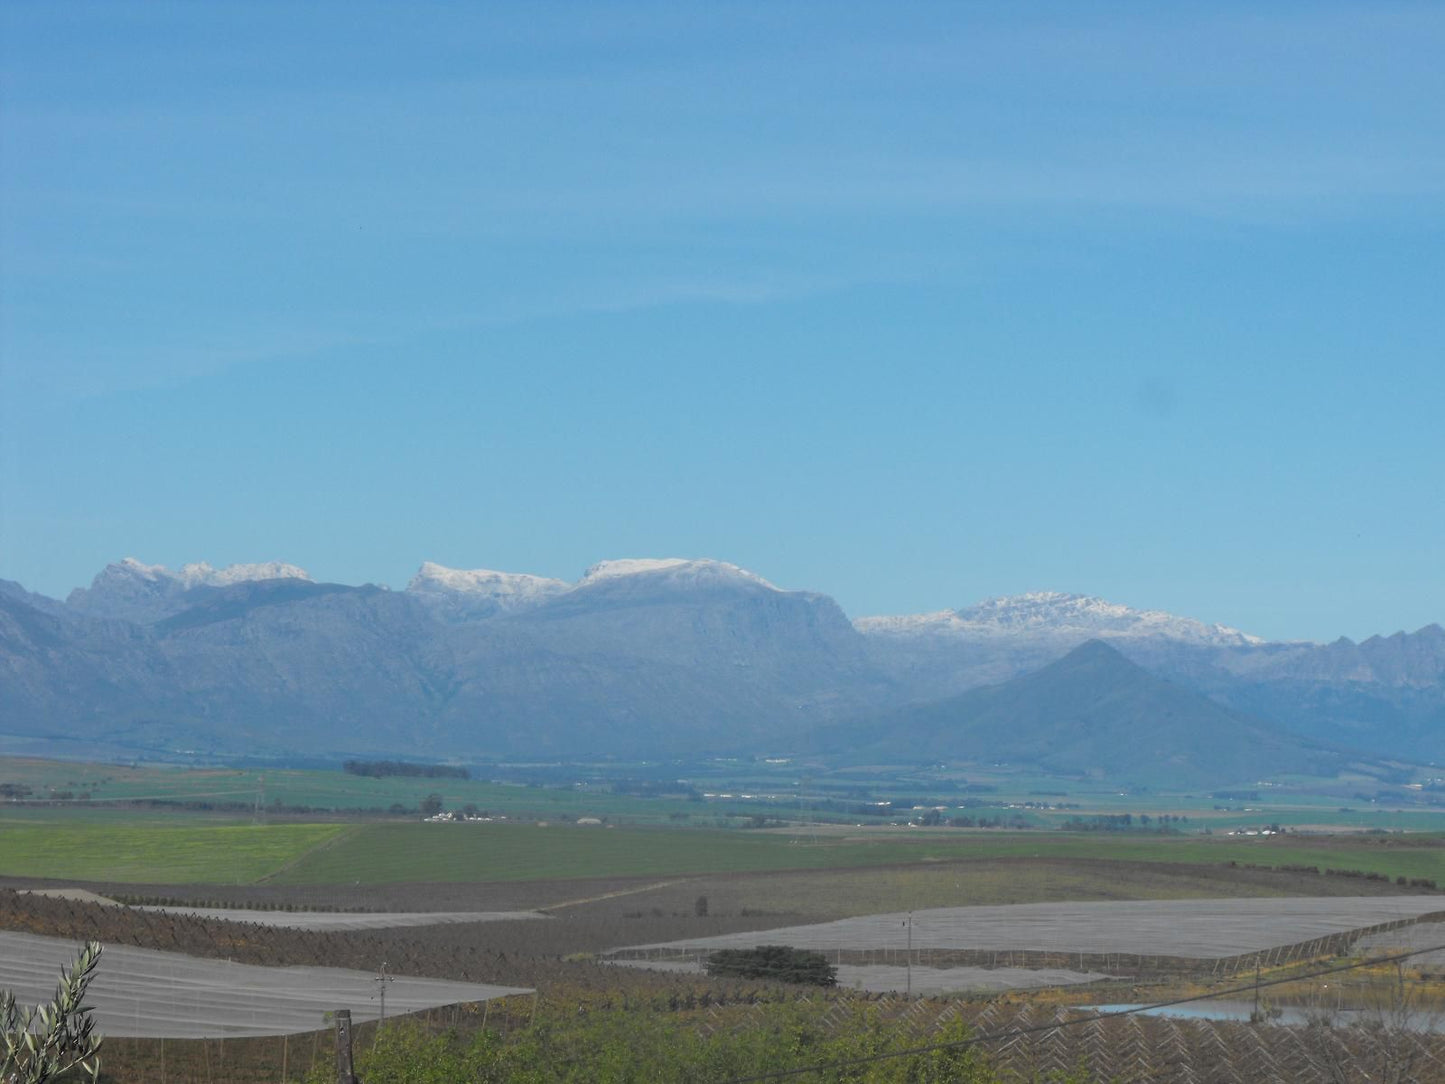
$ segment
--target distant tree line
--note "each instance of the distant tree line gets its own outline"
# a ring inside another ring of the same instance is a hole
[[[84,800],[91,800],[91,793],[87,791],[76,792],[69,789],[58,790],[52,787],[43,794],[37,796],[31,787],[23,784],[9,783],[0,783],[0,799],[15,801],[24,801],[32,799],[36,802]]]
[[[612,783],[612,789],[615,794],[649,798],[668,797],[684,797],[690,801],[703,801],[703,795],[695,786],[679,781],[649,780],[630,778],[617,780]]]
[[[1317,865],[1289,864],[1272,865],[1251,863],[1240,863],[1232,859],[1226,864],[1231,868],[1302,873],[1358,879],[1380,882],[1389,882],[1390,878],[1385,873],[1355,869],[1326,868],[1322,871]],[[1395,886],[1438,891],[1437,883],[1431,878],[1413,878],[1401,875],[1395,878]]]
[[[344,762],[343,769],[347,774],[378,778],[393,776],[423,778],[443,778],[470,779],[470,773],[467,768],[443,765],[423,764],[387,760],[375,761],[349,760]]]
[[[968,815],[956,816],[947,819],[946,824],[951,827],[972,828],[1005,828],[1017,830],[1028,829],[1034,827],[1027,819],[1017,814],[1012,814],[1007,817],[1002,815],[973,817]],[[920,823],[927,826],[945,823],[938,811],[934,810],[924,815]]]
[[[1181,815],[1161,814],[1156,817],[1141,813],[1137,818],[1131,813],[1119,814],[1101,814],[1086,818],[1076,815],[1060,826],[1067,831],[1100,831],[1111,832],[1140,830],[1167,833],[1178,831],[1178,825],[1188,821],[1188,817]]]

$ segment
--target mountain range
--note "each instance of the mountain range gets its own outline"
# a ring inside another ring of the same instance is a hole
[[[600,562],[574,583],[518,573],[452,569],[426,562],[404,590],[314,582],[304,570],[282,562],[173,570],[126,558],[60,602],[0,580],[0,747],[294,757],[382,754],[470,759],[534,757],[689,757],[813,748],[831,754],[868,750],[874,736],[911,719],[909,756],[1033,758],[1048,768],[1127,776],[1145,765],[1069,750],[1064,733],[1095,734],[1104,747],[1119,738],[1108,727],[1173,718],[1144,759],[1181,778],[1229,780],[1332,763],[1324,748],[1419,762],[1445,760],[1445,631],[1438,626],[1354,643],[1267,642],[1232,628],[1071,594],[1040,592],[917,616],[850,618],[825,594],[782,589],[750,571],[717,560],[633,559]],[[1064,727],[1033,747],[982,740],[1037,699],[1039,725]],[[1087,643],[1093,660],[1064,685],[1053,666]],[[1016,701],[1018,682],[1049,690]],[[946,741],[951,730],[971,735],[963,744]]]

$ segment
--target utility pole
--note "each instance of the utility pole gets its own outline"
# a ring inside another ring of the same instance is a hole
[[[335,1010],[336,1036],[336,1062],[337,1084],[358,1084],[353,1069],[351,1025],[350,1011],[346,1009]]]
[[[911,997],[911,972],[912,950],[912,921],[913,915],[911,910],[908,914],[906,923],[907,931],[906,976],[906,995]]]
[[[800,775],[798,783],[798,798],[799,814],[805,825],[805,833],[809,843],[817,843],[817,836],[815,818],[815,801],[811,800],[809,794],[813,781],[813,775],[811,770],[805,770]]]
[[[373,980],[377,985],[379,993],[380,1009],[380,1016],[379,1025],[385,1021],[385,1000],[387,984],[394,980],[386,973],[386,961],[382,961],[377,975]]]

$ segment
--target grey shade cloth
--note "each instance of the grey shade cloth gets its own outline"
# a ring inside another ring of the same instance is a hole
[[[326,1026],[325,1013],[337,1009],[350,1009],[354,1023],[377,1019],[380,1009],[375,973],[324,967],[263,967],[125,946],[105,946],[86,997],[101,1035],[120,1037],[204,1038],[275,1035],[312,1031]],[[23,1005],[52,999],[62,969],[69,969],[80,947],[78,942],[0,930],[0,987],[12,990]],[[453,1004],[532,992],[526,989],[396,976],[386,987],[387,1017]]]
[[[1437,912],[1445,912],[1445,896],[1409,896],[1259,898],[1042,903],[926,909],[912,912],[910,940],[907,911],[874,915],[822,923],[635,947],[704,950],[778,944],[821,951],[858,950],[948,949],[1177,956],[1202,959],[1225,958]]]

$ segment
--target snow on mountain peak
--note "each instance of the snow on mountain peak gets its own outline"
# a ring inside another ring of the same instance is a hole
[[[97,576],[93,586],[99,586],[104,580],[137,579],[157,584],[168,582],[187,589],[197,586],[226,586],[238,583],[274,579],[297,579],[311,581],[311,575],[297,566],[279,561],[256,563],[234,564],[218,570],[205,562],[187,563],[177,571],[160,564],[148,565],[132,557],[126,557],[119,562],[108,566]]]
[[[416,592],[446,592],[493,597],[529,597],[549,596],[566,590],[570,587],[564,581],[522,573],[511,573],[484,569],[458,570],[429,561],[423,563],[408,585],[406,590]]]
[[[237,583],[281,579],[293,579],[314,582],[308,572],[297,566],[281,561],[235,564],[216,570],[204,562],[182,566],[181,576],[189,585],[226,586]]]
[[[933,635],[994,639],[1031,636],[1096,636],[1102,638],[1159,638],[1199,644],[1240,646],[1263,643],[1262,639],[1227,626],[1206,623],[1156,610],[1138,610],[1093,596],[1043,590],[1014,596],[991,598],[961,610],[945,610],[927,614],[860,618],[853,623],[864,634],[907,637]]]
[[[579,582],[584,582],[602,579],[675,569],[691,563],[688,559],[674,558],[651,559],[647,558],[622,558],[600,561],[588,568]]]
[[[173,577],[171,571],[163,565],[147,565],[135,558],[127,556],[120,561],[107,566],[97,577],[115,572],[119,572],[144,579],[153,580]]]
[[[176,570],[158,564],[149,565],[132,557],[128,557],[108,565],[94,578],[89,589],[77,589],[70,594],[66,604],[93,616],[143,622],[158,620],[184,607],[184,593],[195,587],[222,587],[253,581],[284,579],[312,582],[308,573],[299,567],[279,561],[233,565],[217,570],[205,562],[189,563]]]
[[[739,581],[776,591],[781,590],[772,583],[752,572],[730,563],[712,559],[652,558],[624,558],[601,561],[587,569],[576,587],[580,588],[606,581],[635,576],[654,576],[678,584],[701,584]]]
[[[468,621],[509,614],[538,606],[570,589],[564,581],[520,573],[511,573],[485,569],[460,570],[428,561],[423,563],[406,588],[407,593],[424,602],[437,613],[451,620]]]
[[[752,573],[725,562],[707,560],[632,558],[602,561],[590,567],[576,584],[538,576],[481,569],[459,570],[426,561],[407,586],[407,592],[450,620],[471,621],[516,613],[543,605],[563,595],[580,592],[585,595],[599,589],[630,594],[638,590],[706,588],[740,583],[775,591],[776,587]]]

